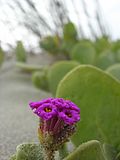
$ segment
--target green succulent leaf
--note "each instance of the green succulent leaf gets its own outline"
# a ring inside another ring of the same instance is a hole
[[[63,40],[61,44],[61,52],[64,53],[64,54],[69,56],[72,48],[74,47],[74,44],[75,46],[78,40],[77,39],[77,31],[73,23],[72,22],[68,22],[70,23],[65,24],[63,28]]]
[[[72,41],[70,40],[74,41],[72,40],[77,40],[77,31],[73,23],[72,22],[68,22],[70,23],[65,24],[63,28],[63,34],[64,38],[63,36],[64,41]]]
[[[40,71],[44,69],[44,66],[38,65],[28,64],[21,62],[17,62],[16,64],[16,68],[17,67],[23,71],[26,72],[30,73],[36,71]]]
[[[95,140],[90,140],[92,141],[89,141],[80,145],[77,149],[67,156],[64,160],[106,160],[104,156],[100,142]]]
[[[48,79],[50,90],[51,91],[53,95],[55,95],[57,87],[57,86],[60,81],[65,75],[66,74],[75,67],[79,65],[80,64],[74,61],[59,61],[61,62],[57,62],[52,65],[48,72]]]
[[[101,70],[95,67],[87,65],[82,65],[75,68],[66,75],[60,82],[58,86],[56,97],[62,97],[66,99],[69,99],[75,103],[80,107],[81,111],[81,120],[78,124],[77,132],[73,135],[72,139],[74,144],[77,146],[86,141],[93,139],[97,139],[112,145],[117,148],[120,149],[120,137],[119,135],[120,131],[120,127],[119,123],[120,119],[120,83],[115,79],[110,76]]]
[[[41,144],[36,144],[30,143],[32,144],[27,143],[29,144],[19,144],[21,145],[17,146],[17,150],[16,148],[17,151],[16,154],[16,160],[43,160],[42,149],[40,145]]]
[[[74,60],[75,60],[82,64],[93,64],[95,60],[96,53],[94,48],[92,44],[91,46],[91,43],[90,43],[86,41],[87,42],[80,42],[75,45],[72,49],[70,55],[71,59]]]

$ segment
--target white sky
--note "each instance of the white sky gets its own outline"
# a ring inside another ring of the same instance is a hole
[[[20,27],[15,28],[14,32],[11,32],[6,25],[2,23],[1,18],[4,22],[4,19],[6,19],[6,16],[4,12],[6,9],[9,14],[9,19],[16,27],[16,21],[13,12],[10,12],[12,11],[8,9],[6,5],[2,6],[0,6],[0,39],[3,43],[3,47],[5,47],[4,44],[5,43],[15,44],[15,40],[23,40],[26,46],[29,44],[33,44],[33,45],[37,43],[38,39],[37,39],[25,29],[24,29]],[[117,39],[120,38],[120,19],[119,21],[120,13],[120,0],[99,0],[101,7],[102,8],[104,17],[103,17],[108,26],[109,26],[113,39]],[[74,0],[76,3],[76,7],[78,11],[79,13],[80,11],[80,19],[83,27],[86,31],[87,34],[87,31],[89,35],[86,18],[84,14],[82,6],[80,2],[80,0]],[[95,9],[95,5],[94,1],[96,0],[86,0],[87,7],[89,8],[89,12],[91,16],[91,20],[93,23],[94,25],[94,19],[95,15],[94,14]],[[66,0],[66,4],[69,6],[69,10],[68,10],[72,21],[76,23],[76,24],[78,23],[78,19],[77,19],[75,14],[73,11],[72,3],[70,3],[70,0]],[[42,14],[47,16],[46,9],[47,1],[49,1],[50,0],[35,0],[35,2],[39,2],[41,1],[40,6],[41,6],[40,10]],[[8,0],[0,0],[1,1],[10,1]],[[96,30],[96,26],[94,26],[95,28]]]

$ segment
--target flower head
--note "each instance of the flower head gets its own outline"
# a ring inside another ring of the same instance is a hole
[[[72,125],[78,121],[80,120],[80,109],[72,102],[68,100],[64,100],[63,98],[47,98],[49,99],[45,99],[37,102],[32,102],[29,104],[31,108],[34,112],[36,114],[41,118],[45,120],[48,120],[54,117],[57,117],[64,121],[64,123],[71,125]]]
[[[70,135],[71,136],[75,131],[75,125],[80,119],[80,109],[74,103],[69,100],[66,100],[62,98],[49,98],[36,102],[32,102],[29,104],[34,113],[40,118],[40,122],[39,133],[41,138],[42,136],[42,140],[41,140],[47,147],[46,142],[48,145],[48,140],[49,139],[45,140],[48,135],[51,137],[54,136],[54,137],[49,144],[52,144],[47,146],[51,147],[51,145],[54,145],[56,150],[57,147],[58,148],[61,143],[66,142]]]

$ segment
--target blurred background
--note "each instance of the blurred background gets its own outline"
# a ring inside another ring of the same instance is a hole
[[[50,34],[51,35],[58,33],[61,35],[62,31],[63,24],[67,23],[68,21],[72,21],[76,26],[80,38],[87,38],[94,39],[102,35],[106,35],[113,39],[119,39],[120,35],[120,25],[119,20],[120,12],[119,10],[120,2],[112,0],[109,3],[109,0],[103,1],[105,0],[91,0],[87,1],[83,0],[44,0],[44,2],[41,0],[20,0],[22,1],[14,0],[9,1],[7,0],[0,0],[0,39],[2,48],[6,51],[13,49],[16,45],[16,41],[21,40],[24,44],[26,49],[30,51],[37,52],[39,51],[39,40],[46,35]]]

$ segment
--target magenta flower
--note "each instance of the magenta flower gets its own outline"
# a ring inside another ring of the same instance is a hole
[[[46,135],[53,136],[54,136],[54,140],[49,144],[52,144],[56,147],[54,148],[58,148],[59,144],[61,144],[61,142],[66,142],[70,135],[71,136],[75,131],[75,125],[80,119],[80,110],[74,103],[69,100],[66,100],[62,98],[48,98],[37,102],[32,102],[29,104],[34,113],[40,118],[40,123],[39,132],[41,139],[42,137],[41,141],[45,143],[45,146],[47,146],[46,143],[49,143],[45,141],[45,139]],[[59,139],[59,143],[58,141]]]
[[[57,114],[57,110],[56,106],[52,105],[54,104],[46,103],[44,103],[40,105],[34,112],[36,114],[44,120],[48,120],[51,119],[51,118],[56,116]]]
[[[80,120],[80,117],[77,111],[72,110],[68,109],[65,109],[61,112],[59,112],[59,116],[65,123],[69,125],[73,125],[74,124]]]

